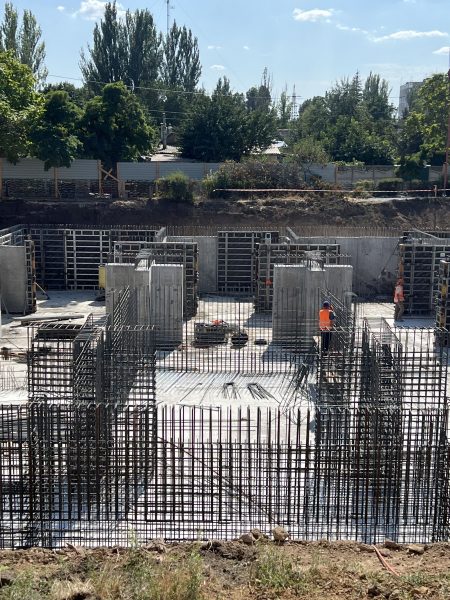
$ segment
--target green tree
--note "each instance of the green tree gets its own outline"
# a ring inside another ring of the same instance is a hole
[[[81,111],[70,99],[66,91],[60,90],[58,91],[51,91],[44,95],[43,112],[32,128],[30,136],[33,154],[43,162],[46,170],[52,167],[69,167],[76,156],[81,144],[76,134]]]
[[[332,120],[342,116],[352,117],[356,115],[357,110],[362,98],[362,83],[358,72],[351,79],[345,78],[335,84],[330,90],[326,92],[325,99]]]
[[[41,92],[45,95],[54,91],[63,91],[67,93],[70,101],[80,108],[83,108],[86,103],[90,97],[89,92],[86,86],[78,87],[74,86],[72,83],[65,81],[58,83],[54,83],[45,85]]]
[[[100,22],[95,25],[93,35],[93,45],[88,47],[87,55],[82,49],[80,66],[83,77],[87,85],[98,92],[104,83],[112,83],[122,81],[128,86],[135,89],[138,94],[139,89],[155,82],[158,77],[158,71],[161,59],[160,37],[157,32],[152,15],[147,9],[126,12],[125,18],[121,19],[118,14],[116,1],[106,3],[104,15]]]
[[[387,82],[371,72],[363,85],[358,73],[351,79],[346,78],[337,83],[322,97],[315,97],[302,103],[297,121],[292,126],[292,137],[295,144],[309,139],[307,146],[311,145],[311,140],[316,140],[332,160],[348,162],[359,161],[369,164],[392,164],[395,153],[395,126],[392,106],[389,102],[389,90]]]
[[[41,40],[42,36],[42,32],[33,13],[29,10],[24,10],[21,24],[19,26],[19,15],[12,3],[6,1],[3,20],[0,26],[0,51],[9,51],[19,61],[30,68],[39,86],[46,80],[48,72],[45,66],[45,43]]]
[[[183,156],[208,161],[240,160],[243,155],[249,154],[253,151],[266,148],[272,141],[275,128],[275,119],[273,111],[249,111],[246,106],[246,102],[242,94],[232,93],[228,78],[220,79],[211,97],[204,95],[197,95],[191,112],[184,121],[181,132],[181,147]]]
[[[402,122],[400,153],[404,156],[411,154],[420,153],[421,158],[435,165],[440,165],[445,161],[448,119],[450,103],[450,86],[447,74],[436,74],[426,80],[418,91],[416,99],[407,117]]]
[[[179,28],[175,21],[170,30],[163,43],[163,57],[160,70],[161,78],[164,85],[170,88],[180,88],[186,91],[194,91],[198,84],[202,71],[199,54],[198,43],[197,38],[193,36],[192,32],[184,26]]]
[[[5,157],[14,163],[22,156],[26,156],[30,146],[29,133],[30,124],[39,117],[40,105],[39,98],[35,90],[35,80],[29,67],[16,60],[11,52],[0,52],[0,157]]]
[[[149,124],[138,100],[135,95],[128,91],[122,82],[105,85],[100,96],[95,97],[88,102],[81,120],[81,136],[84,146],[85,157],[100,159],[107,169],[116,168],[117,161],[135,160],[142,154],[150,153],[155,140],[156,132]]]
[[[370,73],[365,82],[362,93],[362,102],[363,106],[367,111],[371,118],[376,122],[383,122],[390,121],[393,115],[394,109],[393,105],[389,102],[389,94],[390,92],[388,82],[379,76],[381,75]]]
[[[249,111],[262,110],[269,111],[272,100],[271,95],[272,87],[271,78],[268,73],[267,66],[263,72],[261,82],[258,88],[254,86],[247,91],[246,95],[247,103],[247,107]]]
[[[281,94],[276,108],[278,117],[278,127],[284,129],[288,127],[291,121],[292,115],[293,104],[289,97],[287,93],[287,87],[285,87]]]
[[[321,142],[311,137],[306,137],[294,144],[291,150],[290,155],[293,160],[303,165],[314,163],[315,164],[325,164],[329,162],[330,158],[329,154],[325,150]]]

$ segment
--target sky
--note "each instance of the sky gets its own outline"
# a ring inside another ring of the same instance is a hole
[[[390,85],[392,103],[398,106],[399,86],[409,81],[418,81],[437,72],[446,72],[449,67],[450,27],[449,0],[174,0],[170,0],[170,19],[191,28],[198,40],[203,71],[201,81],[207,91],[212,90],[219,76],[228,76],[235,91],[244,92],[250,87],[260,83],[263,70],[266,66],[273,82],[273,96],[277,98],[286,85],[291,96],[294,89],[299,104],[307,98],[322,94],[337,81],[358,71],[363,78],[373,71],[387,79]],[[42,29],[47,51],[48,82],[67,80],[80,85],[79,52],[90,43],[95,22],[101,18],[104,5],[103,0],[13,0],[13,4],[20,10],[28,7],[35,14]],[[151,11],[160,30],[166,31],[166,0],[122,0],[118,3],[120,10],[146,8]]]

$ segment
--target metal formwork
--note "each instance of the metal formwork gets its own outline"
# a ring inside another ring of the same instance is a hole
[[[256,261],[256,253],[257,245],[261,243],[266,243],[275,244],[279,242],[279,231],[218,231],[218,291],[228,293],[248,293],[253,291],[255,286],[254,278]]]
[[[114,253],[114,244],[118,242],[152,242],[156,237],[157,230],[134,227],[108,228],[80,228],[64,226],[47,226],[31,226],[29,231],[36,248],[36,274],[38,283],[48,289],[73,289],[77,290],[98,288],[98,267],[112,260]]]
[[[273,282],[274,266],[284,264],[302,264],[312,255],[316,255],[317,259],[325,264],[346,264],[348,257],[339,256],[340,246],[337,244],[295,244],[287,243],[273,244],[261,243],[256,246],[255,271],[256,288],[255,291],[255,308],[256,312],[263,312],[272,310],[273,296]]]
[[[409,232],[404,234],[399,245],[399,275],[403,277],[404,281],[405,304],[407,312],[414,314],[429,314],[435,312],[435,301],[438,291],[439,267],[440,261],[450,255],[450,233],[442,232],[438,234],[423,232]]]
[[[446,345],[449,345],[450,337],[450,295],[450,256],[449,259],[444,260],[440,260],[438,285],[436,303],[436,326],[444,329],[446,333],[443,334],[441,342]]]

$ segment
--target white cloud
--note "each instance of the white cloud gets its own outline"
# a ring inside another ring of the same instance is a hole
[[[336,24],[336,28],[342,31],[357,32],[365,34],[366,34],[370,33],[368,31],[358,27],[351,27],[339,24]]]
[[[246,45],[244,45],[243,48],[244,50],[249,51],[250,49],[250,47]]]
[[[444,46],[437,50],[433,51],[433,54],[439,55],[443,55],[448,56],[450,53],[450,46]]]
[[[57,6],[57,10],[61,12],[63,12],[65,10],[65,6],[59,5],[61,6]]]
[[[416,2],[416,0],[403,0],[404,3],[408,3],[415,4]]]
[[[320,20],[327,20],[334,15],[334,9],[316,9],[304,10],[297,8],[293,12],[293,16],[294,20],[302,22],[316,22]]]
[[[94,21],[99,19],[103,16],[106,3],[106,0],[81,0],[80,7],[77,11],[72,14],[73,17],[80,17],[86,20],[90,20]],[[123,16],[125,13],[124,7],[119,3],[117,3],[117,11],[119,16]]]
[[[223,48],[219,45],[208,45],[207,48],[209,50],[219,50]]]
[[[209,69],[219,71],[223,71],[227,68],[223,65],[217,64],[215,64],[209,67],[211,68]]]
[[[422,38],[448,37],[448,33],[437,30],[427,31],[401,30],[384,36],[371,38],[373,42],[381,42],[391,40],[402,40],[400,41]]]

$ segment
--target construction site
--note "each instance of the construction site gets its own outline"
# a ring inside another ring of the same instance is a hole
[[[128,545],[157,538],[173,541],[235,539],[255,527],[268,535],[275,525],[285,528],[292,540],[350,540],[373,544],[389,539],[399,543],[429,543],[449,540],[450,512],[448,388],[450,308],[450,232],[409,230],[399,235],[304,235],[294,227],[140,226],[18,225],[0,231],[0,286],[2,319],[0,353],[0,548]],[[326,350],[319,326],[319,312],[325,301],[331,305],[335,318]],[[405,311],[402,321],[394,322],[393,290],[399,277],[404,281]]]

